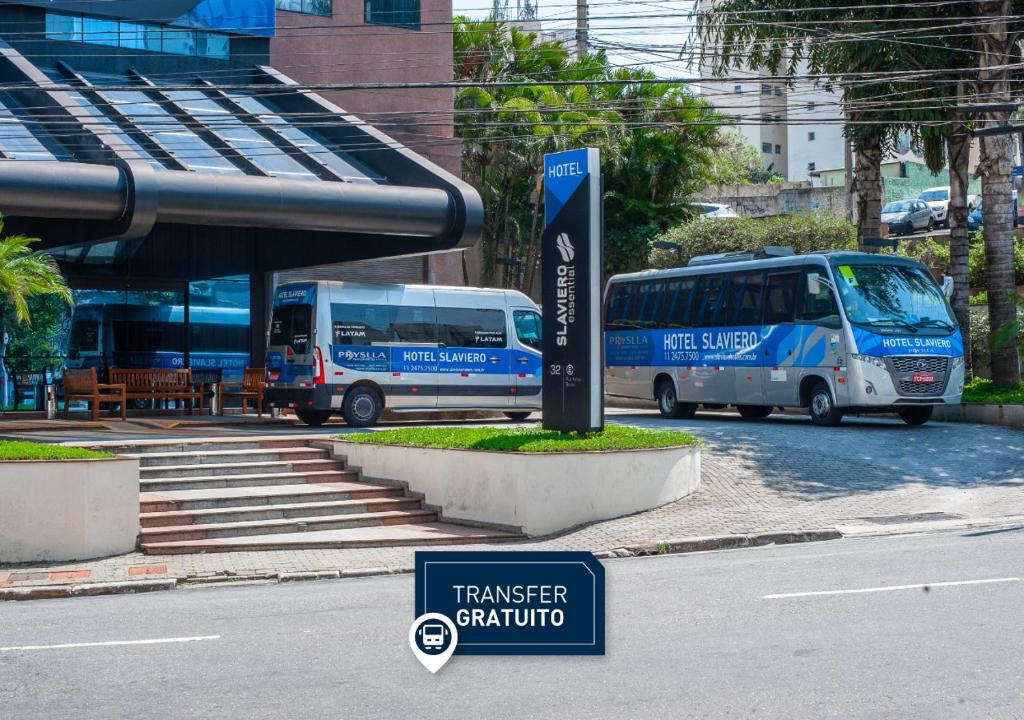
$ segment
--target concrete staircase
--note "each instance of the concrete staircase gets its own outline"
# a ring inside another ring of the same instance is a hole
[[[347,548],[404,545],[439,545],[520,540],[522,535],[442,521],[438,513],[401,487],[362,481],[357,471],[347,468],[343,459],[333,459],[327,449],[312,446],[309,439],[261,439],[138,444],[110,449],[140,458],[140,549],[149,554],[326,548]]]

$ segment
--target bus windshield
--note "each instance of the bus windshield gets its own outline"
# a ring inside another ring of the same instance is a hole
[[[837,266],[835,275],[840,296],[850,322],[857,324],[897,331],[947,333],[955,330],[956,324],[945,298],[933,279],[920,269],[901,265],[880,264],[872,265],[851,264]]]

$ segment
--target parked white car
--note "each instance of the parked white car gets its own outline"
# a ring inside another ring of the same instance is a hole
[[[936,225],[949,226],[949,216],[950,186],[940,186],[926,189],[920,194],[919,199],[925,202],[931,210]],[[973,194],[968,194],[967,198],[968,214],[979,205],[979,198]]]
[[[735,218],[740,217],[729,205],[708,203],[693,203],[692,206],[700,218]]]

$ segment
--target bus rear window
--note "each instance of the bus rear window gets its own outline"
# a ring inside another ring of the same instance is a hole
[[[81,352],[95,352],[99,350],[99,323],[95,321],[77,321],[72,324],[69,346],[69,355],[73,358],[77,358]]]
[[[289,346],[298,355],[308,354],[310,342],[312,311],[311,305],[294,305],[273,308],[269,346]]]

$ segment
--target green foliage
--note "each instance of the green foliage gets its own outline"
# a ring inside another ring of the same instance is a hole
[[[11,328],[10,337],[5,363],[9,371],[13,373],[40,372],[44,366],[55,366],[60,363],[61,347],[60,329],[69,312],[68,305],[57,295],[50,294],[28,298],[27,304],[33,321],[31,325],[21,325]]]
[[[988,295],[987,291],[982,291],[978,293],[970,296],[969,301],[970,305],[987,305],[988,301]]]
[[[965,385],[962,401],[966,403],[1007,404],[1024,404],[1024,383],[1014,388],[1004,388],[996,385],[990,380],[976,377]]]
[[[34,253],[30,246],[39,240],[20,236],[12,236],[0,240],[0,294],[4,301],[1,307],[4,321],[31,324],[31,311],[28,303],[30,298],[43,295],[54,294],[68,304],[72,302],[71,292],[52,257],[48,255]],[[0,218],[0,236],[3,231],[3,222]]]
[[[699,441],[692,435],[674,431],[655,431],[627,426],[609,425],[603,432],[588,434],[564,433],[544,430],[537,426],[528,428],[474,427],[413,427],[337,436],[339,440],[367,443],[420,447],[508,452],[540,453],[561,452],[593,452],[613,450],[632,450],[697,445]]]
[[[0,462],[26,460],[70,460],[111,458],[115,456],[111,453],[99,452],[81,448],[22,441],[0,441]]]
[[[680,250],[653,249],[649,263],[654,267],[665,268],[685,265],[692,257],[708,254],[754,250],[767,246],[791,247],[798,255],[819,250],[840,249],[855,250],[857,246],[856,230],[850,222],[837,219],[826,213],[806,212],[793,215],[759,219],[732,218],[698,219],[675,226],[657,238],[657,242],[672,243],[680,246]]]
[[[657,225],[643,225],[633,228],[614,228],[606,230],[605,237],[605,269],[608,276],[617,273],[638,271],[647,268],[647,260],[654,239],[662,232],[662,228]]]
[[[456,80],[529,84],[462,88],[456,93],[456,136],[462,141],[464,175],[482,195],[485,207],[483,283],[511,285],[530,293],[539,264],[543,209],[542,180],[543,154],[593,145],[601,149],[606,190],[605,221],[617,244],[632,247],[645,236],[638,228],[655,224],[660,230],[688,215],[685,199],[704,186],[718,141],[715,115],[706,102],[693,96],[685,85],[658,82],[650,70],[613,67],[603,52],[572,60],[562,42],[538,42],[536,35],[504,23],[460,17],[453,20]],[[615,272],[630,267],[634,259],[613,248],[608,262]],[[505,258],[521,262],[522,272],[500,279],[498,260]],[[555,85],[556,81],[613,81],[602,85]]]
[[[715,152],[708,180],[713,185],[730,185],[749,184],[768,181],[765,175],[767,169],[764,164],[761,152],[745,137],[735,130],[727,130],[720,133],[720,142]]]
[[[972,361],[976,375],[987,376],[990,372],[990,367],[992,351],[991,330],[988,320],[988,309],[987,305],[973,308],[970,314],[970,326]],[[1024,307],[1018,307],[1016,327],[1004,328],[995,341],[1005,343],[1016,333],[1018,342],[1024,342]],[[988,299],[986,292],[985,303]]]
[[[901,247],[898,254],[919,259],[930,267],[938,267],[948,274],[949,270],[950,256],[949,245],[929,237],[924,240],[906,244]],[[972,240],[968,255],[968,269],[969,283],[972,288],[983,288],[986,283],[986,263],[985,246],[977,234]],[[1014,245],[1014,259],[1016,282],[1019,286],[1024,284],[1024,240],[1016,239]],[[987,293],[984,294],[987,302]]]

